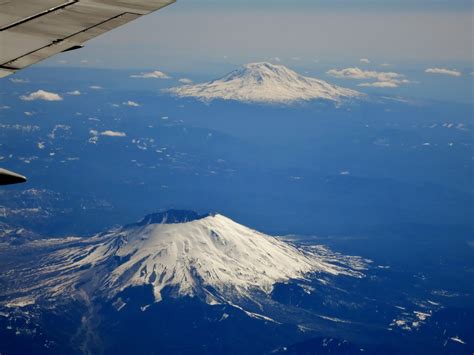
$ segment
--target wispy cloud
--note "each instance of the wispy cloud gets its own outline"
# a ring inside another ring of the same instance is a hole
[[[370,60],[367,58],[362,58],[361,57],[360,62],[367,64],[370,64]]]
[[[337,78],[347,79],[364,80],[375,80],[375,82],[358,84],[363,87],[393,88],[395,88],[401,85],[410,83],[409,79],[406,79],[405,75],[393,72],[383,72],[375,71],[363,70],[357,67],[350,68],[346,68],[341,70],[333,69],[327,71],[327,74]]]
[[[153,79],[170,79],[171,77],[164,73],[158,70],[154,70],[156,71],[148,72],[143,72],[139,74],[135,74],[129,76],[132,78]]]
[[[75,90],[73,91],[67,92],[68,95],[77,96],[81,95],[81,92],[79,90]]]
[[[191,84],[194,82],[190,79],[186,78],[183,78],[179,79],[179,82],[183,84]]]
[[[48,137],[52,139],[56,139],[58,133],[62,131],[63,133],[63,134],[71,130],[71,126],[60,124],[56,125],[55,125],[50,134],[48,134]]]
[[[21,84],[25,83],[29,83],[30,81],[27,79],[16,78],[12,78],[9,80],[13,83]]]
[[[38,91],[30,93],[31,94],[20,96],[20,99],[26,101],[42,100],[45,101],[60,101],[64,99],[59,95],[59,94],[42,90],[38,90]]]
[[[90,130],[89,132],[91,136],[88,141],[92,144],[97,144],[100,136],[115,137],[126,137],[126,133],[124,132],[117,131],[107,130],[100,132],[96,130]]]
[[[376,79],[380,81],[384,81],[394,79],[398,79],[404,77],[404,75],[393,72],[382,72],[363,70],[357,67],[353,67],[351,68],[347,68],[340,70],[332,69],[326,72],[327,74],[337,78],[352,79],[364,80],[371,79]]]
[[[141,105],[134,101],[129,100],[124,102],[123,101],[122,105],[132,107],[140,107]]]
[[[114,137],[126,137],[126,133],[124,132],[115,131],[109,130],[105,130],[107,131],[100,132],[99,135],[103,136]]]
[[[125,137],[127,133],[118,131],[107,130],[100,132],[96,130],[90,130],[89,134],[90,133],[93,136],[100,136],[119,137]]]
[[[362,83],[357,86],[362,87],[367,87],[386,88],[395,88],[399,86],[399,84],[395,82],[391,81],[376,81],[378,82],[366,83]]]
[[[96,85],[92,85],[88,87],[91,89],[96,90],[102,90],[103,88],[103,87]]]
[[[452,69],[440,68],[429,68],[425,70],[426,73],[435,74],[439,74],[457,77],[459,77],[461,76],[461,72],[457,70]]]

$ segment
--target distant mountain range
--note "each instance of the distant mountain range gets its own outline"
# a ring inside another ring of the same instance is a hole
[[[186,85],[167,90],[180,97],[195,97],[202,100],[208,101],[216,99],[233,100],[245,102],[266,103],[288,103],[312,100],[327,100],[337,102],[349,99],[359,99],[366,96],[357,91],[333,85],[318,79],[303,76],[292,70],[282,65],[276,65],[265,62],[248,64],[232,72],[220,79],[205,83],[193,85]]]

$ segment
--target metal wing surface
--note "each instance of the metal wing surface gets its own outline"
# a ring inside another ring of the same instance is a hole
[[[6,76],[58,53],[83,47],[84,42],[147,14],[160,9],[176,1],[174,0],[0,0],[0,77]]]

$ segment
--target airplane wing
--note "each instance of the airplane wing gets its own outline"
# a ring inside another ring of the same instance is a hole
[[[162,8],[176,1],[174,0],[0,0],[0,77],[6,76],[35,63],[61,52],[81,48],[86,41],[147,14]]]
[[[21,175],[5,169],[0,168],[0,185],[8,185],[13,184],[26,182],[26,178],[25,177]]]

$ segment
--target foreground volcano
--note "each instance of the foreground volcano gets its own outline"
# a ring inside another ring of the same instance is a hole
[[[191,211],[172,210],[147,216],[140,221],[87,238],[36,239],[20,244],[0,243],[0,256],[4,267],[0,271],[0,352],[7,354],[221,354],[355,354],[399,354],[403,353],[462,354],[471,349],[470,322],[473,312],[467,307],[456,311],[451,304],[458,305],[462,296],[470,306],[469,298],[428,286],[429,279],[416,278],[417,274],[381,265],[368,266],[368,259],[340,254],[315,243],[315,239],[296,238],[294,243],[260,233],[219,214],[201,215]]]
[[[320,246],[303,248],[253,230],[241,225],[222,215],[200,215],[187,211],[170,211],[147,216],[139,222],[89,238],[80,239],[62,245],[60,249],[42,259],[31,278],[37,279],[38,275],[42,275],[40,284],[28,283],[29,288],[14,291],[18,295],[27,293],[32,297],[47,298],[60,295],[76,295],[86,290],[92,296],[110,299],[128,288],[151,285],[155,301],[162,301],[162,292],[165,288],[171,297],[196,297],[209,304],[223,303],[234,304],[243,304],[256,297],[261,298],[272,292],[274,284],[292,280],[301,280],[319,273],[361,277],[365,264],[360,258],[338,255]]]

